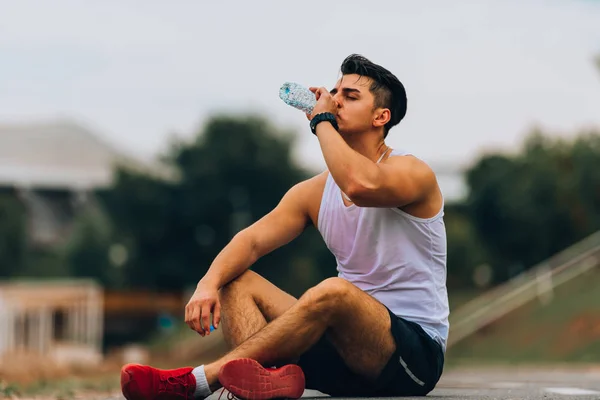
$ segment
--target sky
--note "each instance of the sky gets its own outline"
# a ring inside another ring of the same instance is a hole
[[[284,104],[278,97],[279,86],[287,81],[332,88],[338,78],[341,61],[352,52],[361,54],[395,73],[407,88],[408,110],[406,118],[389,132],[388,145],[408,150],[433,165],[469,165],[487,150],[514,150],[535,125],[555,135],[568,136],[585,127],[600,127],[600,72],[592,61],[600,51],[600,1],[587,0],[357,1],[308,0],[301,3],[277,1],[206,1],[58,0],[0,0],[0,122],[11,123],[72,119],[92,129],[108,141],[133,154],[148,158],[165,150],[173,135],[189,139],[213,113],[258,112],[285,128],[292,128],[298,137],[295,158],[304,165],[319,170],[325,166],[316,137],[311,134],[304,114]]]

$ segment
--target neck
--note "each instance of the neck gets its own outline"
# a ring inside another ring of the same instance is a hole
[[[349,137],[345,137],[346,143],[354,150],[374,162],[375,162],[390,148],[385,143],[384,138],[379,135],[360,134],[356,135],[353,135]]]

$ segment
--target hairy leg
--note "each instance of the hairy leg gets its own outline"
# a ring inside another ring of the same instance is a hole
[[[296,359],[318,341],[322,335],[326,333],[349,367],[355,372],[370,379],[375,379],[381,372],[396,348],[395,342],[391,332],[391,323],[387,309],[380,303],[350,283],[340,278],[330,278],[309,290],[285,312],[222,358],[204,367],[210,385],[218,385],[218,372],[222,365],[235,358],[252,358],[264,365],[272,365],[282,360]]]
[[[283,291],[255,272],[248,270],[220,290],[220,299],[222,311],[222,327],[225,340],[231,349],[235,348],[275,319],[280,316],[298,301],[294,297]]]

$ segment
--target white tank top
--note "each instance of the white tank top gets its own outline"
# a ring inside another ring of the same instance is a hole
[[[341,191],[329,173],[325,186],[318,217],[318,228],[327,246],[336,258],[338,276],[352,283],[384,304],[395,314],[405,319],[419,324],[445,351],[449,327],[448,319],[449,309],[446,285],[446,233],[443,218],[443,206],[435,217],[425,219],[412,216],[397,208],[358,207],[354,204],[345,206]],[[394,149],[389,156],[404,156],[410,154]]]

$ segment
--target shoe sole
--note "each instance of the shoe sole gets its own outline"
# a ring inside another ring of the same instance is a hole
[[[237,359],[229,362],[222,366],[219,372],[219,380],[221,384],[238,398],[248,400],[264,400],[278,398],[286,398],[297,399],[301,397],[304,391],[305,385],[305,377],[301,368],[297,365],[289,364],[277,369],[266,369],[256,361],[251,359]]]

